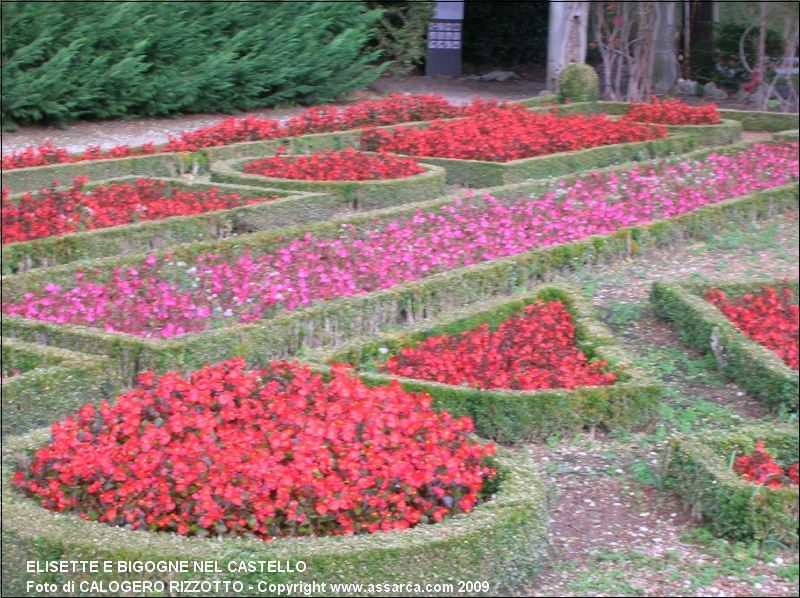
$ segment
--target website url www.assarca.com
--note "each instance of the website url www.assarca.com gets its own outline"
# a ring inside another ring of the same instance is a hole
[[[257,590],[261,593],[269,593],[276,596],[309,596],[319,594],[341,595],[364,594],[434,595],[438,594],[445,595],[483,593],[488,592],[490,588],[489,581],[457,581],[452,583],[447,582],[426,584],[418,583],[377,583],[371,584],[347,583],[307,582],[279,583],[259,582]]]

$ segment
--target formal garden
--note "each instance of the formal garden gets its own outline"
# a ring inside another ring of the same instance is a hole
[[[597,74],[585,64],[564,67],[561,92],[508,102],[482,98],[459,104],[437,94],[397,94],[340,105],[317,103],[283,119],[232,116],[157,143],[71,150],[51,142],[4,152],[2,159],[2,501],[3,595],[767,595],[794,595],[798,586],[798,114],[728,109],[655,96],[647,101],[602,101]],[[238,109],[250,100],[228,97]]]

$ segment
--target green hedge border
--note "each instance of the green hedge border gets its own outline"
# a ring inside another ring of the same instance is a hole
[[[251,186],[201,183],[176,179],[148,177],[153,180],[161,181],[186,191],[205,191],[216,188],[225,193],[237,193],[245,198],[276,194],[277,200],[191,215],[172,217],[8,244],[2,246],[3,274],[23,273],[30,270],[94,258],[125,255],[204,240],[224,239],[233,235],[327,220],[350,213],[352,207],[340,198],[328,194],[293,191],[277,188],[255,188]],[[93,188],[113,183],[132,182],[142,177],[121,177],[114,179],[93,182],[87,188]]]
[[[46,425],[73,412],[85,403],[93,401],[97,403],[102,399],[112,399],[119,388],[118,380],[113,376],[109,357],[78,353],[68,350],[6,338],[2,338],[2,356],[5,370],[21,369],[22,373],[16,376],[2,378],[2,435],[16,434]]]
[[[212,181],[257,187],[265,187],[304,192],[318,192],[333,195],[354,211],[375,210],[415,202],[430,200],[444,195],[447,191],[445,170],[435,165],[420,163],[425,172],[408,177],[391,179],[354,181],[311,181],[264,176],[243,173],[244,166],[258,157],[250,157],[243,159],[238,159],[212,163],[210,169]]]
[[[656,313],[660,318],[672,322],[686,343],[697,349],[714,356],[720,370],[729,378],[773,409],[781,408],[798,411],[798,371],[789,367],[772,351],[745,336],[723,313],[703,296],[706,289],[718,288],[737,294],[756,291],[763,285],[783,285],[781,280],[722,281],[685,281],[653,283],[650,299]],[[798,293],[798,280],[787,283]]]
[[[40,507],[36,502],[15,492],[9,478],[21,459],[48,441],[47,429],[8,439],[3,452],[3,595],[26,595],[26,579],[40,580],[34,574],[26,575],[26,560],[191,560],[216,561],[224,571],[229,561],[256,561],[306,562],[307,571],[292,573],[225,573],[205,578],[243,581],[245,595],[258,595],[255,584],[259,581],[278,583],[304,582],[351,583],[454,583],[458,580],[485,580],[491,582],[490,596],[524,589],[535,577],[546,553],[548,521],[544,489],[528,456],[499,448],[496,460],[501,476],[498,491],[491,500],[478,506],[471,514],[455,516],[437,524],[419,526],[402,532],[318,538],[277,539],[269,543],[245,539],[212,539],[190,538],[166,533],[134,532],[80,519],[75,515],[51,512]],[[46,581],[62,583],[70,579],[112,580],[121,578],[112,574],[80,574],[48,575]],[[144,573],[131,576],[138,579],[204,579],[199,573],[161,575]]]
[[[597,321],[594,311],[577,289],[562,285],[546,285],[531,293],[498,300],[457,311],[443,318],[394,333],[356,339],[332,350],[306,353],[302,357],[316,363],[348,363],[354,366],[359,376],[369,385],[383,385],[397,379],[408,391],[425,392],[433,397],[435,408],[447,410],[456,417],[469,416],[474,420],[477,434],[505,443],[547,438],[557,434],[573,434],[585,428],[611,430],[622,428],[640,428],[652,422],[656,416],[663,389],[632,364],[633,360],[614,339],[609,330]],[[609,386],[586,386],[571,390],[559,389],[535,391],[481,390],[372,372],[359,367],[369,360],[384,360],[402,348],[414,345],[433,335],[455,335],[484,323],[495,327],[525,306],[539,299],[561,301],[573,316],[578,347],[591,358],[600,358],[608,361],[610,370],[618,374],[618,382]],[[380,357],[379,348],[388,349],[388,353]]]
[[[344,340],[433,317],[473,303],[538,285],[558,271],[573,269],[606,258],[636,254],[646,247],[667,245],[706,235],[708,231],[737,219],[765,218],[779,211],[797,209],[797,182],[728,200],[674,218],[622,229],[610,235],[589,237],[570,243],[549,247],[438,274],[386,290],[324,302],[255,323],[239,324],[168,340],[148,339],[122,333],[111,333],[84,326],[48,323],[15,316],[3,317],[3,335],[65,347],[81,352],[106,354],[112,358],[122,379],[133,382],[136,373],[143,370],[192,369],[239,354],[257,363],[295,355],[301,347],[314,348],[333,346]],[[255,233],[221,241],[188,244],[169,249],[173,259],[191,261],[198,254],[209,251],[231,255],[247,248],[255,253],[270,251],[292,238],[309,232],[322,235],[333,234],[345,223],[367,228],[415,213],[419,209],[435,209],[454,200],[450,197],[353,216],[305,227]],[[117,258],[102,258],[3,278],[5,300],[13,301],[46,283],[70,284],[75,273],[90,268],[99,270],[137,265],[147,254]],[[553,184],[553,180],[533,182],[484,190],[499,196],[537,193]],[[714,150],[706,149],[681,158],[704,158]],[[731,146],[723,151],[735,151],[744,146]],[[464,201],[482,201],[478,196]]]
[[[798,542],[798,487],[772,488],[752,484],[731,470],[732,457],[751,453],[757,440],[764,440],[767,446],[775,450],[779,459],[788,464],[798,460],[798,426],[764,423],[740,428],[729,433],[711,432],[695,437],[678,435],[671,437],[662,457],[661,465],[667,479],[695,519],[703,522],[713,533],[736,540],[753,540],[779,542],[785,545],[796,547]]]

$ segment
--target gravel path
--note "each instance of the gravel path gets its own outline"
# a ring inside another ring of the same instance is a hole
[[[655,318],[647,299],[653,281],[692,277],[719,279],[796,276],[798,265],[798,215],[788,213],[754,225],[732,225],[708,240],[571,275],[566,281],[584,288],[601,317],[641,365],[665,384],[667,392],[658,427],[650,432],[591,438],[587,435],[527,446],[530,454],[547,481],[554,499],[551,508],[551,561],[528,596],[797,596],[798,553],[789,550],[759,554],[755,547],[718,540],[694,524],[675,496],[662,488],[657,459],[669,434],[733,427],[753,419],[771,418],[762,404],[719,375],[701,354],[685,347],[672,327]]]

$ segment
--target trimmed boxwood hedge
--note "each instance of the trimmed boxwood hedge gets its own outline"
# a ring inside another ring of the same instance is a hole
[[[303,357],[315,363],[350,363],[368,385],[381,385],[397,379],[406,390],[418,392],[423,391],[432,396],[435,408],[446,410],[456,416],[471,416],[479,435],[507,443],[546,438],[554,434],[572,434],[585,428],[610,430],[641,427],[651,422],[657,413],[663,388],[633,365],[632,359],[616,342],[607,328],[598,322],[592,309],[576,289],[564,286],[548,285],[531,293],[504,298],[453,312],[447,316],[394,333],[389,333],[354,340],[332,350],[306,353]],[[616,384],[605,386],[586,386],[575,389],[554,389],[534,391],[483,390],[379,373],[375,372],[375,362],[384,361],[404,347],[412,346],[433,335],[455,335],[487,322],[492,329],[538,299],[561,301],[574,318],[577,346],[591,359],[605,359],[618,377]]]
[[[718,308],[704,298],[706,289],[719,288],[729,293],[739,295],[749,292],[756,292],[764,285],[788,285],[798,294],[798,280],[785,283],[779,280],[725,281],[686,281],[653,283],[650,299],[658,316],[674,324],[684,341],[691,346],[714,356],[720,370],[729,378],[773,409],[798,410],[798,371],[791,368],[772,351],[745,336]]]
[[[720,119],[725,120],[739,121],[744,131],[765,131],[774,132],[788,130],[797,128],[799,115],[794,113],[751,111],[719,109]],[[624,114],[630,104],[625,102],[605,101],[597,102],[583,102],[560,106],[560,110],[565,113],[576,112],[605,112],[609,114],[620,115]],[[521,100],[523,104],[527,100]]]
[[[244,198],[276,195],[280,199],[198,214],[172,217],[7,244],[2,246],[2,260],[3,274],[21,273],[34,269],[101,257],[125,255],[173,246],[177,244],[225,238],[233,235],[328,220],[351,212],[353,207],[338,197],[332,195],[271,188],[258,189],[251,186],[199,183],[191,183],[178,179],[154,178],[182,190],[201,192],[215,188],[224,193],[237,193]],[[141,177],[123,177],[114,179],[92,182],[87,189],[114,183],[132,182]]]
[[[185,537],[170,533],[131,531],[81,519],[75,515],[48,511],[14,490],[8,480],[15,469],[32,451],[48,442],[48,430],[42,429],[8,439],[4,448],[2,496],[3,512],[3,595],[27,595],[27,580],[61,583],[74,578],[77,587],[81,580],[108,581],[127,578],[118,574],[50,574],[40,577],[26,573],[26,561],[65,560],[215,561],[224,572],[220,574],[134,574],[133,579],[214,580],[243,581],[243,595],[276,595],[276,590],[268,591],[268,584],[308,582],[377,584],[381,583],[408,584],[455,583],[459,580],[489,580],[491,588],[480,595],[500,595],[524,589],[535,578],[546,553],[548,521],[545,492],[528,456],[499,448],[495,463],[500,474],[498,488],[492,499],[476,507],[472,513],[455,516],[436,524],[422,525],[401,532],[318,538],[280,538],[268,543],[256,540]],[[273,561],[297,567],[298,560],[307,564],[305,572],[281,573],[237,573],[227,571],[229,561]],[[266,586],[259,591],[258,581]],[[366,590],[352,595],[367,595]]]
[[[425,172],[404,178],[355,181],[318,181],[291,179],[243,173],[244,166],[259,157],[254,157],[211,163],[211,177],[213,181],[258,187],[265,187],[306,192],[323,192],[337,197],[343,205],[348,206],[353,210],[365,211],[429,200],[443,195],[446,191],[446,181],[445,170],[437,166],[420,163]]]
[[[113,398],[115,391],[119,389],[118,380],[113,376],[109,358],[104,356],[83,354],[64,349],[2,338],[2,358],[4,371],[20,370],[20,375],[2,378],[2,435],[16,434],[48,424],[71,413],[87,402]]]
[[[416,157],[422,162],[443,167],[447,173],[447,182],[479,188],[510,184],[531,179],[539,179],[566,175],[572,173],[633,161],[642,161],[674,154],[686,153],[701,146],[695,136],[678,134],[659,139],[647,141],[608,145],[503,162],[497,162],[421,156]]]
[[[207,158],[199,152],[165,153],[151,155],[75,162],[5,170],[1,173],[3,188],[9,189],[9,194],[18,194],[44,187],[50,187],[56,179],[60,186],[69,186],[75,177],[86,176],[92,181],[133,176],[163,177],[174,178],[189,174],[198,174],[207,168]]]
[[[714,533],[736,540],[756,540],[764,542],[778,542],[790,546],[798,546],[798,487],[772,488],[751,483],[731,470],[733,457],[751,453],[757,440],[764,441],[768,449],[772,449],[779,462],[788,465],[798,460],[798,427],[794,425],[779,425],[768,423],[741,427],[731,432],[711,432],[695,437],[679,435],[671,437],[662,457],[662,467],[667,481],[692,513],[695,519],[702,522]]]
[[[797,182],[716,203],[677,217],[622,229],[608,235],[589,237],[569,243],[534,250],[496,260],[433,275],[425,279],[358,296],[317,303],[303,309],[282,313],[271,319],[192,334],[169,340],[148,339],[122,333],[111,333],[84,326],[50,323],[14,316],[3,317],[3,335],[111,356],[123,380],[133,381],[135,374],[143,370],[191,369],[237,355],[258,363],[295,355],[300,348],[328,347],[363,334],[374,334],[386,328],[413,323],[494,297],[537,286],[558,271],[573,269],[601,260],[636,254],[646,247],[685,242],[688,238],[703,237],[716,228],[732,221],[767,217],[784,210],[797,210]],[[256,254],[273,250],[289,239],[309,232],[322,235],[335,234],[344,223],[367,228],[414,214],[419,209],[436,209],[453,198],[445,198],[378,211],[305,227],[255,233],[221,241],[188,244],[169,249],[175,260],[191,261],[204,251],[233,256],[245,248]],[[68,286],[78,271],[133,266],[144,260],[144,255],[105,258],[4,277],[5,301],[19,300],[23,294],[50,282]],[[499,196],[540,192],[554,181],[537,181],[485,190]],[[684,157],[701,159],[713,151],[736,151],[735,146],[691,153]],[[463,201],[483,201],[478,196]]]

